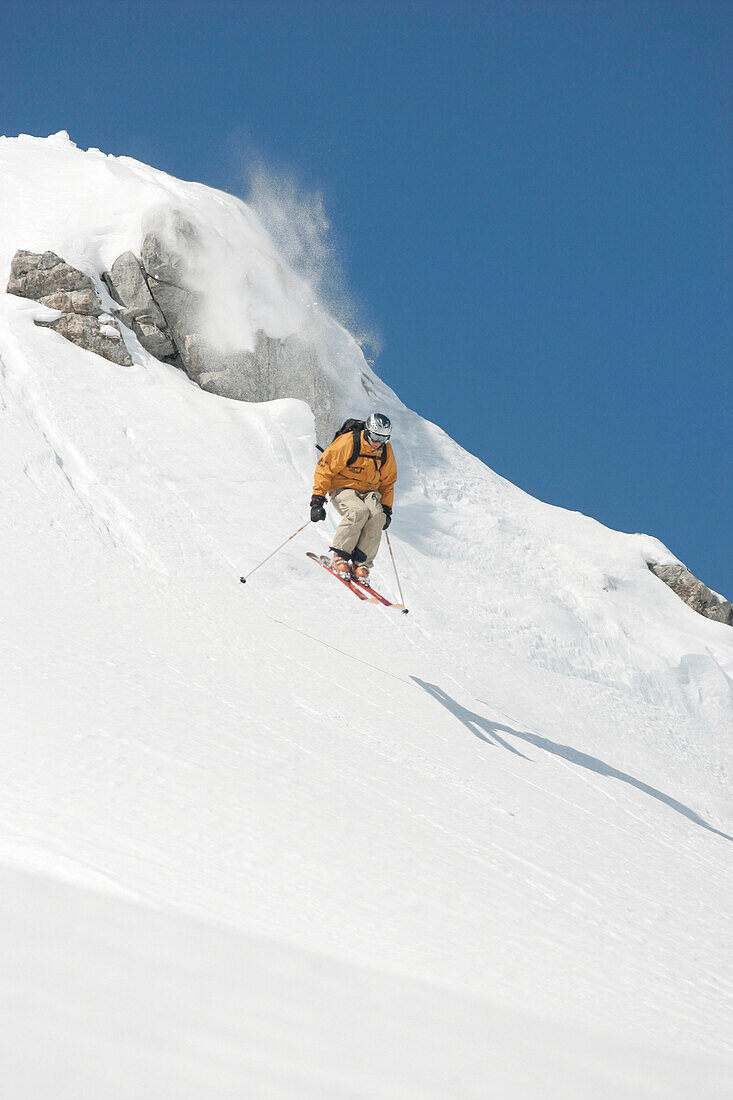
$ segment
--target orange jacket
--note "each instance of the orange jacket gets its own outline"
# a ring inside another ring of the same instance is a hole
[[[347,465],[353,451],[353,432],[348,432],[336,438],[324,451],[316,466],[313,493],[324,497],[328,494],[342,488],[351,488],[362,493],[373,491],[380,493],[382,505],[392,508],[397,471],[396,464],[391,444],[387,443],[385,460],[380,469],[381,449],[375,452],[366,444],[362,430],[358,457],[352,465]]]

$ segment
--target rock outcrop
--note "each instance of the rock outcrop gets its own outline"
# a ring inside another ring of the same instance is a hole
[[[270,338],[261,330],[257,332],[254,351],[226,352],[212,347],[201,337],[195,334],[185,337],[182,355],[188,374],[204,388],[219,395],[252,402],[265,401],[283,397],[296,397],[307,402],[318,418],[318,409],[329,408],[331,400],[330,384],[321,370],[319,360],[312,345],[296,336],[279,339]]]
[[[283,398],[295,398],[307,402],[315,416],[317,437],[327,441],[340,417],[334,385],[319,356],[316,345],[300,332],[276,337],[259,328],[245,339],[217,341],[219,329],[206,321],[218,285],[231,313],[236,313],[241,301],[244,313],[251,293],[244,276],[233,276],[227,268],[225,249],[214,257],[204,249],[199,230],[180,214],[166,210],[154,221],[143,239],[140,258],[130,251],[121,254],[101,278],[116,306],[113,316],[105,313],[93,280],[52,252],[40,254],[19,250],[12,262],[8,292],[34,300],[61,312],[59,319],[35,322],[51,328],[75,344],[116,363],[131,365],[118,322],[133,330],[143,348],[158,359],[184,369],[191,379],[211,393],[252,403]]]
[[[51,328],[69,341],[116,364],[130,366],[132,362],[115,319],[104,311],[101,301],[91,278],[67,263],[50,250],[40,254],[19,249],[12,261],[7,293],[30,299],[61,312],[61,317],[50,321],[35,321],[38,326]]]
[[[649,562],[649,569],[666,584],[689,606],[698,613],[713,620],[733,626],[733,604],[719,596],[700,581],[684,566],[680,564],[660,565]]]
[[[151,292],[146,275],[140,262],[129,250],[116,259],[109,272],[104,273],[102,277],[113,299],[122,307],[118,312],[120,320],[134,331],[143,347],[156,358],[169,362],[177,361],[177,351],[165,319]]]
[[[325,439],[334,433],[333,412],[336,397],[331,380],[321,363],[315,346],[302,336],[295,334],[275,338],[260,328],[254,335],[254,347],[220,347],[203,331],[208,302],[205,297],[213,273],[215,283],[227,286],[227,298],[235,303],[241,291],[242,302],[246,301],[247,287],[233,286],[223,260],[212,274],[212,257],[206,256],[197,228],[180,214],[168,212],[159,225],[151,227],[144,238],[141,251],[141,266],[153,299],[164,319],[183,368],[189,376],[208,392],[238,400],[260,402],[283,398],[296,398],[307,402],[315,416],[317,437]]]
[[[134,331],[143,347],[155,357],[183,368],[192,380],[211,393],[238,400],[258,402],[290,397],[305,400],[314,412],[318,437],[326,439],[333,433],[335,395],[333,384],[321,363],[315,346],[302,336],[273,337],[260,328],[254,335],[254,347],[219,347],[205,331],[204,321],[211,293],[211,256],[204,258],[204,250],[198,229],[178,213],[166,211],[144,236],[140,259],[131,252],[123,253],[101,277],[118,306],[117,317]],[[227,297],[237,302],[239,289],[226,282],[230,277],[222,262],[214,273],[216,284],[227,287]],[[246,299],[246,287],[242,287],[242,299]]]

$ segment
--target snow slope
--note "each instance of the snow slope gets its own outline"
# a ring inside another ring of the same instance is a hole
[[[306,519],[315,454],[312,412],[296,400],[249,406],[212,396],[151,357],[126,333],[134,367],[117,367],[32,324],[47,309],[10,296],[0,297],[2,770],[0,774],[0,926],[15,950],[3,954],[0,1002],[16,1096],[44,1097],[59,1066],[67,1095],[146,1096],[214,1096],[724,1096],[730,1088],[733,1034],[730,907],[733,643],[730,628],[698,617],[646,569],[647,560],[676,560],[652,537],[614,533],[585,517],[539,503],[499,477],[398,400],[367,368],[349,334],[308,304],[307,288],[294,276],[268,278],[282,263],[251,212],[235,199],[124,159],[81,151],[59,136],[0,140],[0,176],[7,199],[0,214],[0,274],[17,248],[52,249],[96,278],[123,249],[138,251],[147,213],[167,203],[185,211],[252,269],[251,326],[267,311],[284,335],[307,324],[356,414],[376,404],[393,416],[400,478],[391,537],[410,613],[407,617],[360,604],[303,555],[326,547],[333,522],[306,530],[243,586],[237,581]],[[394,591],[388,555],[382,553],[374,583]]]

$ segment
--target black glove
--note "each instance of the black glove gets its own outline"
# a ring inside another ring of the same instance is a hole
[[[385,520],[383,526],[383,530],[386,530],[390,525],[392,517],[392,508],[388,506],[382,505],[382,509],[385,516]]]
[[[325,507],[325,497],[315,494],[311,498],[310,504],[311,512],[311,522],[317,522],[325,520],[326,516]]]

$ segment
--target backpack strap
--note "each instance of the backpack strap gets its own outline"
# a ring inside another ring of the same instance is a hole
[[[353,465],[356,461],[359,455],[360,450],[361,434],[362,428],[358,425],[352,429],[353,443],[351,456],[347,462],[347,466]]]
[[[362,426],[357,426],[352,429],[353,439],[352,454],[347,462],[347,466],[353,465],[356,461],[360,454]],[[380,470],[387,458],[387,447],[385,443],[381,449],[378,461]],[[375,455],[368,455],[364,456],[373,459],[376,463],[377,459]]]

